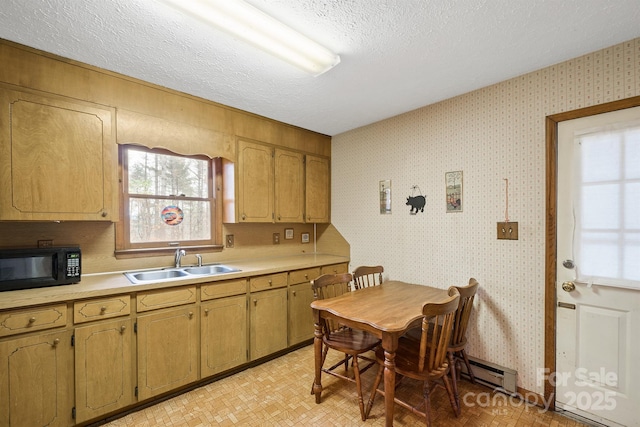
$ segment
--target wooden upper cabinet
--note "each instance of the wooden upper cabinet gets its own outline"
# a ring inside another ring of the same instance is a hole
[[[304,155],[300,153],[278,149],[275,149],[275,169],[274,173],[275,189],[275,222],[294,223],[304,223]]]
[[[238,222],[274,222],[273,165],[273,148],[269,146],[244,140],[238,140],[238,161],[237,168],[238,172],[237,207]]]
[[[117,150],[115,140],[115,109],[82,101],[30,91],[8,85],[0,85],[0,208],[0,220],[103,220],[118,221],[117,194]]]
[[[308,223],[330,223],[330,174],[329,159],[310,155],[306,155],[306,165],[305,192],[306,198],[305,213],[306,211],[305,220]]]
[[[304,222],[304,154],[293,151],[284,150],[268,145],[240,139],[238,143],[238,161],[237,165],[238,185],[236,198],[237,202],[237,222],[269,222],[300,223]]]

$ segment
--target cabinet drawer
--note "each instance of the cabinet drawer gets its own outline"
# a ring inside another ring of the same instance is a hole
[[[273,289],[287,286],[287,273],[285,272],[271,275],[255,277],[250,279],[250,291],[253,292],[269,289]]]
[[[321,274],[332,274],[347,273],[348,271],[348,263],[338,263],[340,264],[335,264],[323,266],[321,268]]]
[[[247,292],[247,288],[246,279],[240,280],[225,281],[202,285],[201,288],[201,300],[204,301],[223,297],[244,294]]]
[[[97,320],[129,315],[131,311],[130,295],[122,295],[120,296],[112,297],[101,299],[95,299],[75,302],[73,311],[74,315],[74,324],[82,323]]]
[[[141,312],[193,303],[196,301],[196,286],[184,287],[143,292],[138,294],[137,301],[137,311]]]
[[[320,276],[320,267],[291,271],[289,274],[289,284],[292,285],[304,283],[309,282]]]
[[[67,319],[67,308],[65,303],[55,305],[0,313],[0,337],[59,327],[66,327]]]

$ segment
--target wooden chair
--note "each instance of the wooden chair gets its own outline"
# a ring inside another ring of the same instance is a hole
[[[380,265],[376,266],[360,266],[355,269],[353,273],[354,287],[356,289],[360,289],[364,287],[374,286],[381,284],[383,280],[382,275],[384,271],[383,266]]]
[[[322,371],[320,371],[351,382],[355,382],[356,386],[361,416],[363,421],[365,420],[365,412],[360,375],[375,363],[374,359],[367,358],[362,354],[376,348],[380,342],[377,337],[367,332],[346,327],[331,319],[322,319],[323,334]],[[315,300],[319,300],[338,296],[350,291],[350,284],[353,276],[349,273],[327,274],[320,276],[311,282]],[[337,363],[329,368],[323,368],[329,348],[344,353],[344,360]],[[352,360],[354,378],[348,377],[349,360]],[[342,365],[346,368],[344,375],[335,370]],[[359,360],[366,360],[365,366],[360,369]]]
[[[475,384],[475,378],[465,350],[467,342],[466,334],[470,316],[472,309],[474,300],[479,284],[475,278],[470,278],[467,286],[461,287],[454,286],[460,294],[460,301],[455,316],[454,327],[450,344],[448,348],[448,354],[456,399],[459,405],[459,399],[457,381],[459,379],[461,370],[461,360],[465,363],[471,382]]]
[[[450,343],[448,347],[448,354],[451,376],[457,404],[459,405],[459,396],[457,383],[460,379],[461,363],[465,363],[471,382],[475,384],[475,377],[471,368],[465,349],[467,341],[466,333],[474,300],[479,284],[476,279],[470,277],[468,285],[463,287],[451,286],[459,291],[460,297],[459,304],[455,314],[453,330]],[[413,328],[406,333],[405,337],[416,341],[420,339],[420,328]]]
[[[393,398],[395,403],[425,418],[427,427],[431,425],[431,413],[430,394],[435,381],[441,379],[448,394],[451,405],[456,417],[461,413],[454,394],[452,383],[448,375],[449,371],[448,345],[453,331],[454,319],[460,298],[457,289],[452,286],[449,290],[449,299],[442,303],[429,303],[424,305],[421,332],[419,342],[403,335],[399,340],[398,347],[395,357],[395,373],[400,376],[412,378],[423,382],[423,408],[413,406],[397,397]],[[375,353],[379,368],[364,415],[368,417],[376,395],[380,394],[384,395],[386,391],[377,389],[383,376],[385,359],[383,350],[379,347]]]

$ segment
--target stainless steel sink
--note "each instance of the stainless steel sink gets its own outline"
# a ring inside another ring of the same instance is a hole
[[[240,271],[239,269],[219,264],[210,265],[175,268],[167,268],[143,271],[135,272],[125,272],[124,274],[132,283],[136,284],[156,282],[163,282],[188,278],[190,276],[209,276]]]
[[[155,281],[163,281],[173,279],[182,278],[189,275],[181,269],[167,269],[165,270],[157,270],[138,272],[129,272],[124,274],[134,283],[148,282]]]
[[[189,274],[196,275],[213,275],[239,271],[240,270],[224,265],[203,265],[205,266],[193,267],[188,267],[183,270]]]

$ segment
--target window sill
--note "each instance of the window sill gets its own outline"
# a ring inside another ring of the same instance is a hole
[[[116,259],[140,258],[144,257],[161,256],[171,255],[175,253],[177,249],[183,249],[190,252],[196,251],[203,252],[222,252],[223,248],[223,245],[197,245],[195,246],[180,246],[161,248],[149,248],[127,249],[116,250],[115,255]]]

